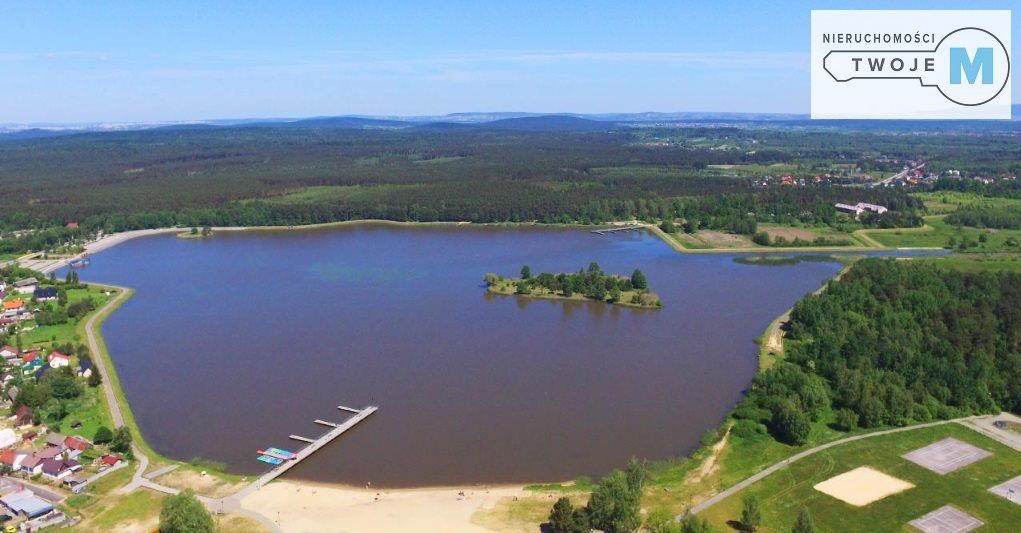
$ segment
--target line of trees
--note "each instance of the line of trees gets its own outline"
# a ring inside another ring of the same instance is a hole
[[[1021,210],[1016,208],[1000,207],[963,207],[948,215],[945,219],[949,224],[982,228],[1009,229],[1021,229]]]

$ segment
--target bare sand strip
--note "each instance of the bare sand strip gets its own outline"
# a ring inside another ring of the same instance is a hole
[[[279,525],[282,530],[289,533],[319,532],[325,529],[339,533],[372,531],[379,533],[394,533],[410,531],[463,533],[477,533],[491,531],[472,522],[472,514],[491,508],[501,499],[527,496],[523,489],[514,487],[470,488],[434,488],[387,490],[371,490],[305,482],[277,481],[242,499],[242,507],[260,513]]]

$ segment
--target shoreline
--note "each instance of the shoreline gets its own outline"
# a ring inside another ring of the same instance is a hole
[[[277,226],[227,226],[211,227],[213,234],[205,238],[215,237],[215,232],[275,231],[312,230],[353,225],[386,225],[416,227],[461,227],[465,226],[486,227],[521,227],[578,229],[601,228],[611,228],[623,225],[637,225],[658,238],[676,252],[684,254],[757,254],[807,253],[851,253],[893,251],[922,251],[943,250],[937,247],[915,247],[903,248],[883,246],[829,246],[807,247],[753,247],[688,249],[654,224],[632,221],[628,222],[616,221],[603,224],[548,224],[536,222],[506,222],[476,223],[468,221],[437,221],[425,222],[376,219],[360,219],[301,225]],[[85,249],[82,253],[53,261],[38,270],[44,274],[66,267],[71,261],[98,253],[133,239],[161,234],[187,232],[190,227],[171,227],[131,230],[106,235],[85,245]]]

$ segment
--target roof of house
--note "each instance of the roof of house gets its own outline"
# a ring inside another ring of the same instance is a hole
[[[69,356],[55,351],[48,356],[48,360],[51,361],[54,359],[61,359],[70,361],[69,360]]]
[[[34,453],[35,456],[41,459],[51,459],[56,457],[63,453],[62,447],[58,446],[50,446],[42,450]]]
[[[0,347],[0,352],[7,352],[15,354],[19,354],[20,352],[18,349],[12,346],[8,345],[3,345],[5,346]]]
[[[12,386],[8,391],[7,395],[9,400],[14,401],[17,397],[19,390],[17,386]]]
[[[48,513],[54,509],[53,505],[47,501],[38,497],[31,491],[27,489],[23,489],[0,498],[0,502],[16,513],[22,513],[32,518]]]
[[[79,223],[75,221],[70,221],[72,222],[68,222],[65,227],[68,228],[77,228],[79,227]]]
[[[14,282],[14,287],[24,287],[38,284],[38,280],[34,277],[31,277]]]
[[[24,306],[24,302],[21,298],[3,302],[3,310],[10,310],[22,308]]]
[[[37,288],[32,294],[37,298],[53,298],[57,296],[58,292],[56,288],[52,287],[47,287],[45,288]]]
[[[13,465],[16,459],[17,455],[16,451],[13,449],[6,449],[0,452],[0,463],[14,466]]]
[[[65,436],[59,433],[50,433],[46,439],[46,444],[53,446],[62,446],[66,438]]]
[[[120,457],[116,455],[105,455],[100,459],[102,464],[109,466],[116,465],[120,461]]]
[[[87,370],[92,368],[92,362],[90,358],[85,357],[79,360],[79,369],[82,371]]]
[[[31,469],[33,469],[47,459],[34,453],[28,456],[21,462],[21,467]]]
[[[64,471],[79,465],[77,461],[72,460],[48,459],[43,462],[42,469],[43,473],[55,476]]]
[[[27,363],[30,362],[34,361],[37,357],[38,353],[37,352],[33,352],[31,353],[27,353],[22,356],[23,361]]]
[[[81,437],[77,436],[70,436],[65,439],[63,444],[67,448],[82,451],[86,450],[90,447],[90,443]]]
[[[16,415],[17,419],[21,419],[27,416],[27,417],[31,418],[33,414],[33,410],[29,406],[23,405],[18,408]]]

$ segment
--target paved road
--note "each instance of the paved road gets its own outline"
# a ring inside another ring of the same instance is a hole
[[[109,290],[118,290],[118,294],[98,311],[90,316],[85,324],[85,328],[88,346],[92,354],[92,360],[100,374],[106,399],[111,412],[111,418],[116,429],[124,425],[124,419],[116,396],[111,378],[112,374],[108,372],[105,359],[102,355],[96,333],[96,323],[109,312],[130,296],[131,291],[126,288],[108,285],[102,285],[91,283],[96,287]]]
[[[800,452],[784,460],[774,464],[712,497],[694,506],[689,510],[689,514],[696,514],[741,491],[751,485],[773,473],[797,461],[833,447],[852,442],[869,438],[958,422],[962,423],[979,417],[966,417],[957,419],[926,423],[869,433],[861,434],[829,442]],[[682,514],[675,517],[679,522],[688,514]]]
[[[1003,412],[998,415],[991,415],[962,421],[961,424],[986,436],[1016,450],[1021,451],[1021,433],[1008,429],[1000,429],[995,426],[994,422],[1000,420],[1017,423],[1021,423],[1021,418],[1011,413]]]

